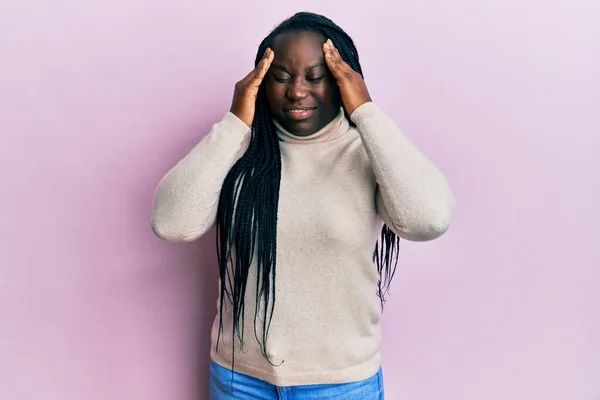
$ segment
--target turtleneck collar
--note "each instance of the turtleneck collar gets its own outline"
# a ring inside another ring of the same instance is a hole
[[[349,123],[344,113],[344,109],[341,107],[337,116],[323,128],[311,135],[302,137],[291,133],[282,127],[278,122],[274,120],[274,123],[277,130],[277,133],[281,141],[292,143],[299,143],[306,144],[326,142],[340,137],[346,133],[349,129]]]

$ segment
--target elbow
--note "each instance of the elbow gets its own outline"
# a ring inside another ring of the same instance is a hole
[[[449,194],[447,201],[434,212],[431,212],[431,216],[428,220],[427,227],[423,235],[423,240],[433,240],[440,237],[450,229],[455,208],[455,199],[453,195]]]
[[[162,240],[169,242],[189,242],[196,239],[174,228],[169,224],[157,218],[152,218],[151,223],[151,228],[156,237]]]
[[[191,228],[189,223],[186,223],[187,219],[174,219],[170,217],[158,215],[154,214],[151,219],[151,228],[154,234],[160,239],[170,242],[192,242],[204,235],[211,227],[211,223],[210,225],[207,220],[206,223],[200,223]]]
[[[435,221],[431,221],[426,232],[423,236],[423,241],[428,241],[436,239],[440,237],[446,233],[450,229],[451,223],[452,213],[446,213],[446,214],[438,216]]]
[[[173,231],[169,229],[168,225],[155,218],[152,218],[151,223],[151,228],[156,237],[162,240],[171,242],[175,242],[179,241],[179,237],[172,232]]]
[[[438,238],[445,234],[450,229],[455,207],[455,201],[453,196],[449,196],[447,201],[428,211],[420,213],[418,217],[414,218],[411,222],[399,227],[395,227],[401,237],[407,240],[418,242],[430,241]]]
[[[410,230],[405,229],[399,236],[407,240],[417,242],[424,242],[431,241],[440,237],[449,230],[449,224],[438,221],[434,222],[432,221],[425,224],[419,224],[419,226],[414,229]]]
[[[161,196],[159,191],[154,200],[152,212],[150,220],[151,229],[155,236],[162,240],[169,242],[188,242],[193,240],[198,237],[189,232],[186,215],[182,216],[180,212],[176,212],[177,208],[168,196]]]

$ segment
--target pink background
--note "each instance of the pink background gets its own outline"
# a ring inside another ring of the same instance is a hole
[[[403,243],[400,267],[384,317],[384,370],[388,399],[397,400],[596,400],[600,399],[600,263],[598,234],[600,193],[600,77],[600,5],[599,1],[446,0],[341,2],[252,2],[51,0],[2,0],[0,7],[0,317],[0,398],[8,400],[110,400],[205,399],[210,324],[215,312],[216,278],[213,233],[195,244],[167,244],[153,237],[149,223],[153,191],[161,176],[198,141],[229,107],[234,83],[249,71],[259,42],[277,22],[301,9],[325,13],[347,30],[356,40],[372,96],[449,177],[458,201],[453,227],[442,239],[428,243]]]

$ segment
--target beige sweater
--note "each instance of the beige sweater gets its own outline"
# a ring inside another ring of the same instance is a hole
[[[277,126],[281,141],[282,167],[277,234],[276,304],[267,344],[267,351],[275,367],[263,357],[254,334],[254,290],[247,290],[244,347],[242,351],[236,339],[235,370],[281,386],[349,382],[365,379],[377,372],[380,365],[380,303],[376,293],[379,276],[372,261],[374,247],[384,220],[400,238],[415,241],[432,240],[448,230],[455,204],[452,192],[444,176],[419,151],[375,103],[369,102],[356,109],[351,117],[358,128],[352,128],[342,112],[322,130],[306,138],[297,137]],[[231,113],[227,113],[203,140],[163,178],[156,192],[152,222],[153,229],[158,236],[168,241],[192,241],[214,226],[220,189],[226,174],[247,148],[250,128]],[[224,317],[224,329],[218,353],[215,349],[219,319],[217,314],[212,331],[212,360],[231,369],[232,339],[231,307],[227,307]],[[248,287],[255,287],[255,273],[251,272]]]

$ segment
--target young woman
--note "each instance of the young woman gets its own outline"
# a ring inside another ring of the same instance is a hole
[[[358,53],[350,37],[332,21],[318,14],[299,13],[280,24],[260,43],[254,70],[236,84],[231,108],[209,134],[161,180],[156,193],[151,227],[160,238],[171,241],[193,241],[216,225],[220,278],[220,294],[212,334],[210,393],[212,399],[383,399],[380,345],[380,318],[385,292],[395,271],[399,238],[414,241],[434,240],[448,229],[455,204],[453,195],[443,174],[414,146],[387,115],[373,102],[363,79]]]

